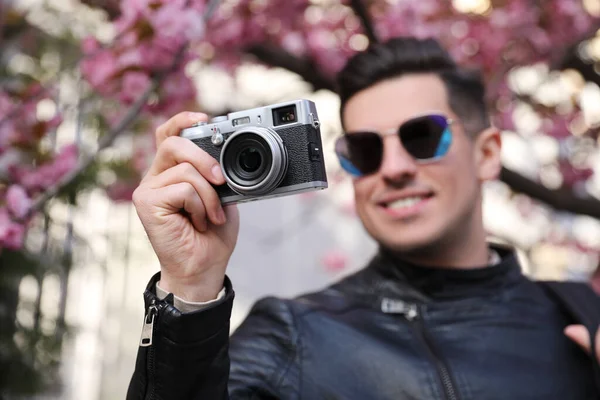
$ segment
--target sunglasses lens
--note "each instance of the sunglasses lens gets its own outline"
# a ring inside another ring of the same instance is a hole
[[[356,133],[346,134],[338,138],[335,144],[335,151],[340,161],[340,164],[345,171],[355,176],[361,176],[375,172],[379,167],[381,162],[383,151],[383,144],[381,139],[376,133],[368,132],[354,132]]]
[[[422,160],[436,158],[443,156],[447,153],[451,143],[452,137],[446,117],[439,115],[429,115],[427,116],[419,117],[405,123],[400,127],[399,132],[400,139],[404,148],[410,154],[416,159]]]

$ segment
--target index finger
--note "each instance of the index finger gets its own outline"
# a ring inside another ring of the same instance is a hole
[[[179,136],[181,130],[190,127],[194,124],[202,121],[206,122],[208,118],[206,114],[194,112],[181,112],[172,117],[157,128],[155,134],[156,144],[157,148],[166,139],[171,136]]]
[[[170,168],[182,163],[188,163],[195,167],[198,172],[206,179],[215,184],[220,185],[225,181],[219,164],[217,160],[202,149],[189,140],[178,136],[173,136],[165,139],[163,143],[158,149],[156,156],[145,177],[152,177],[156,176]]]

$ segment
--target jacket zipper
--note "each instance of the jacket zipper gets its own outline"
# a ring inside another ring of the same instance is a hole
[[[453,381],[447,366],[442,359],[432,342],[423,324],[420,314],[419,307],[415,304],[406,303],[402,301],[389,299],[383,299],[381,305],[383,313],[401,314],[409,323],[409,324],[423,343],[430,357],[435,365],[443,387],[446,400],[458,400],[459,398]]]
[[[154,361],[155,353],[155,349],[152,345],[153,336],[155,336],[157,323],[155,324],[158,313],[158,307],[155,305],[157,300],[153,299],[145,317],[140,342],[140,347],[149,347],[148,352],[148,368],[147,372],[148,376],[149,393],[146,398],[150,400],[154,399],[155,384],[154,386],[155,359]]]

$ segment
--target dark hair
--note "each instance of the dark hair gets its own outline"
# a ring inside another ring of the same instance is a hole
[[[444,83],[448,94],[449,106],[460,119],[469,134],[475,135],[491,125],[485,104],[485,89],[480,75],[474,72],[465,70],[457,65],[446,50],[434,39],[420,39],[409,37],[393,38],[385,43],[371,44],[366,50],[353,56],[338,74],[337,78],[338,92],[341,98],[340,115],[343,124],[343,114],[346,103],[353,96],[359,92],[381,81],[411,73],[436,73]]]

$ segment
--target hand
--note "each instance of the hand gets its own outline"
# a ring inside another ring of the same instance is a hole
[[[149,170],[133,194],[133,203],[161,265],[160,287],[188,301],[207,301],[215,298],[222,287],[227,264],[235,246],[239,229],[239,215],[236,206],[222,208],[219,197],[211,184],[219,185],[225,182],[220,166],[216,160],[189,140],[178,136],[181,130],[208,118],[205,114],[184,112],[174,116],[156,130],[157,154]]]
[[[589,354],[591,354],[591,348],[590,335],[586,327],[582,325],[570,325],[565,328],[564,333],[568,337],[576,343],[585,351]],[[600,331],[599,329],[596,335],[595,342],[596,358],[600,363]]]

